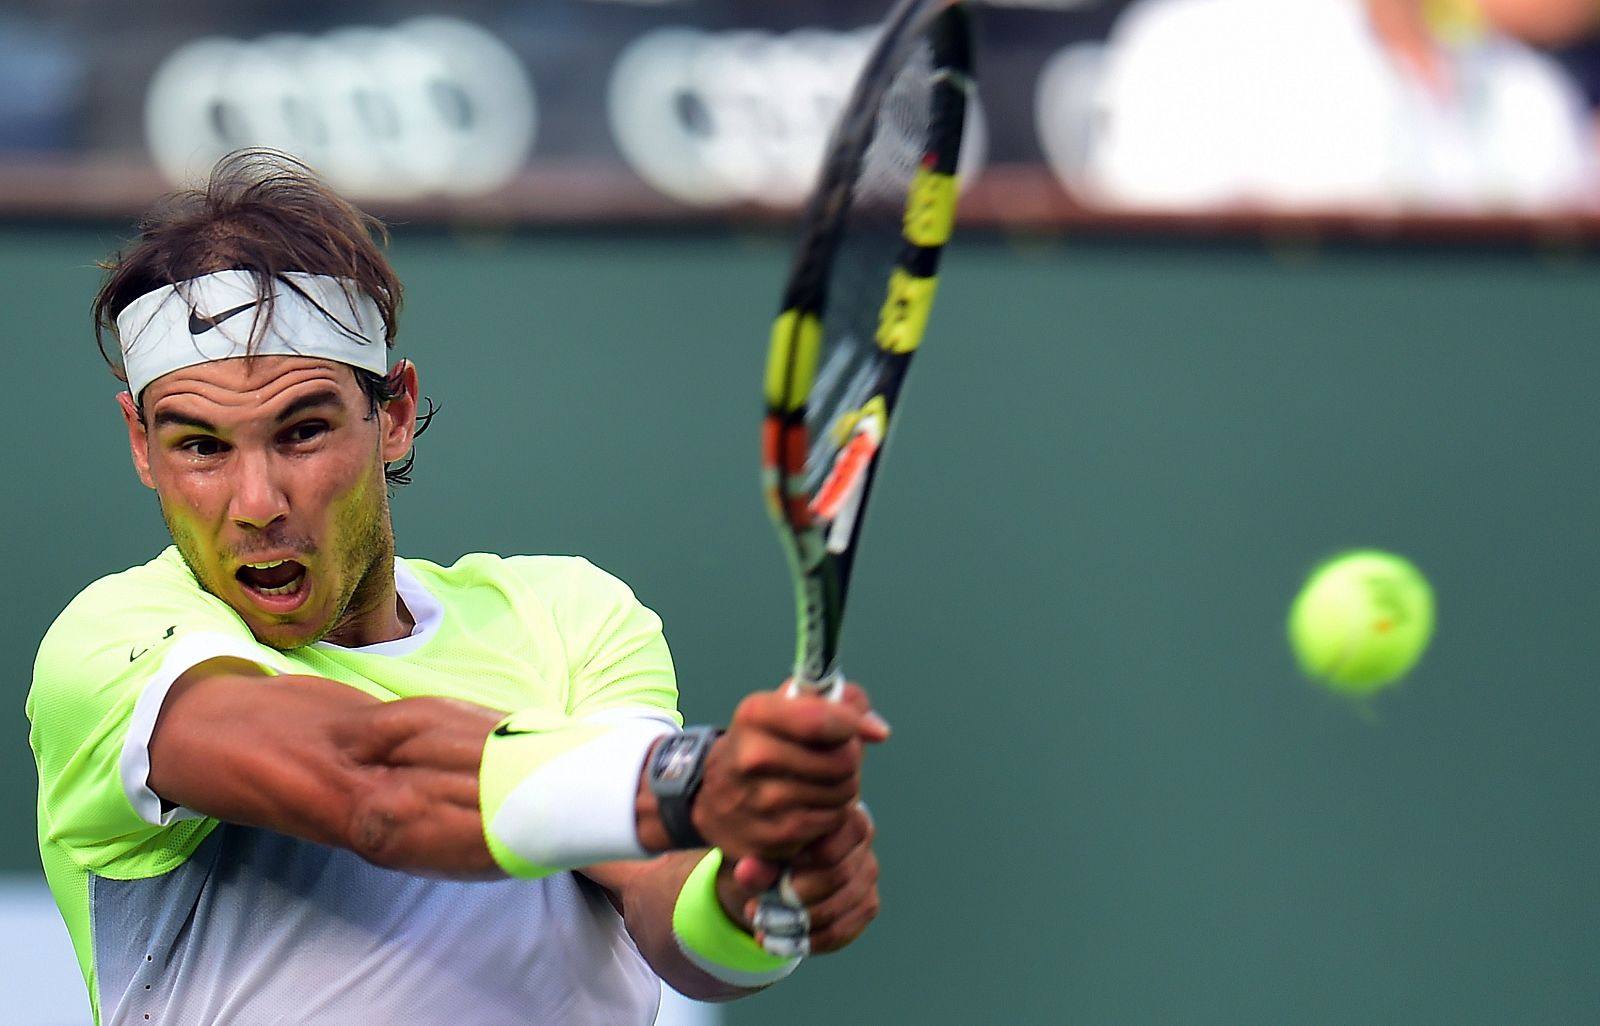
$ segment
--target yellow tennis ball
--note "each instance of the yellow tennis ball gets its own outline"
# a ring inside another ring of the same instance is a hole
[[[1342,553],[1317,566],[1294,601],[1287,620],[1290,644],[1304,671],[1339,691],[1365,696],[1397,681],[1415,665],[1428,645],[1434,625],[1434,599],[1429,583],[1411,562],[1391,553],[1368,549]]]

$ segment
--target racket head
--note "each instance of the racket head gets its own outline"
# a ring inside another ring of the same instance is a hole
[[[864,514],[910,361],[921,341],[935,294],[940,253],[953,228],[958,190],[956,171],[974,78],[968,10],[960,0],[901,0],[887,18],[835,129],[804,215],[802,231],[772,335],[767,364],[762,452],[766,501],[795,578],[798,629],[793,681],[801,688],[826,689],[838,680],[838,643],[854,556]]]

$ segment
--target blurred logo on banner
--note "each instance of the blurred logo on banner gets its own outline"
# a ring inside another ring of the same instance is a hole
[[[157,70],[145,99],[145,128],[152,159],[172,182],[185,185],[201,179],[218,157],[241,146],[268,146],[294,154],[321,172],[335,187],[358,199],[404,199],[434,194],[475,195],[499,189],[521,171],[534,144],[537,118],[536,92],[518,57],[498,37],[468,22],[449,17],[421,17],[388,28],[348,27],[317,36],[282,33],[247,41],[213,37],[188,43],[169,55]]]
[[[841,32],[807,28],[781,34],[754,31],[713,33],[685,27],[663,27],[639,37],[622,52],[613,67],[608,92],[609,117],[617,147],[634,172],[658,191],[690,205],[709,206],[749,202],[783,206],[801,202],[816,179],[830,132],[875,37],[875,29]],[[986,135],[981,111],[971,109],[961,158],[963,182],[971,182],[984,162]]]

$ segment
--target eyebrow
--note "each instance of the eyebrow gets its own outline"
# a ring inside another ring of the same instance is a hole
[[[332,388],[327,388],[308,393],[288,405],[275,418],[276,423],[282,424],[311,409],[328,406],[343,409],[345,405],[344,400],[338,391]]]
[[[309,393],[295,400],[275,416],[275,423],[280,425],[311,409],[322,407],[345,408],[344,398],[333,387]],[[152,427],[158,429],[165,427],[180,427],[211,434],[219,433],[216,426],[202,418],[170,410],[161,410],[152,417]]]

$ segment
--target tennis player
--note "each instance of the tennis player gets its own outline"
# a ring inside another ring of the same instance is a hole
[[[383,230],[291,159],[255,150],[224,159],[205,188],[172,196],[147,215],[137,238],[112,260],[95,306],[101,348],[128,389],[118,395],[138,476],[155,491],[174,544],[147,563],[89,584],[60,615],[42,641],[27,707],[38,768],[40,850],[101,1024],[647,1024],[655,1017],[662,979],[692,998],[732,999],[774,983],[796,964],[764,953],[747,927],[755,899],[790,861],[819,953],[848,945],[872,920],[878,904],[871,824],[857,802],[863,746],[889,733],[856,687],[839,703],[759,691],[740,702],[726,731],[680,727],[674,673],[659,621],[622,583],[579,558],[472,554],[449,566],[395,556],[386,485],[406,478],[419,417],[417,369],[390,359],[402,289],[378,244]]]

